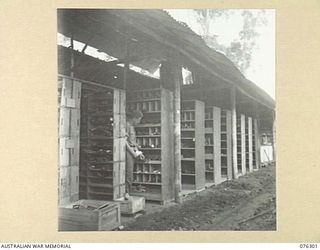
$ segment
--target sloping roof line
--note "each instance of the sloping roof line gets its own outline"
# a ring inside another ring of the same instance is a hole
[[[274,100],[263,90],[255,84],[244,77],[238,68],[225,55],[210,48],[200,36],[194,32],[188,27],[179,23],[165,11],[161,10],[126,10],[125,14],[122,9],[120,12],[112,12],[116,15],[124,20],[126,19],[131,21],[144,18],[143,26],[137,26],[141,29],[142,33],[148,29],[154,29],[157,33],[165,35],[163,31],[163,27],[168,31],[173,30],[175,34],[175,39],[169,40],[170,44],[177,45],[174,47],[180,50],[180,51],[190,55],[189,59],[194,61],[207,69],[210,73],[231,84],[234,84],[239,90],[259,103],[273,109],[275,106]]]
[[[100,37],[100,41],[95,41],[97,49],[101,50],[105,49],[109,49],[115,44],[110,44],[106,46],[105,35],[101,38],[101,30],[108,30],[113,25],[121,28],[124,27],[129,30],[135,30],[142,36],[147,37],[156,44],[178,52],[182,55],[181,63],[190,62],[204,69],[210,75],[216,76],[226,83],[234,85],[243,93],[258,102],[272,109],[275,107],[275,102],[266,92],[250,81],[246,79],[235,65],[224,55],[208,47],[202,38],[190,29],[187,25],[183,25],[177,21],[166,12],[162,10],[136,10],[114,9],[110,10],[94,9],[87,10],[81,9],[66,9],[58,11],[62,13],[62,18],[58,17],[58,31],[62,33],[67,32],[65,35],[70,36],[70,32],[76,30],[80,40],[85,43],[89,43],[93,34],[98,34],[94,38]],[[64,29],[64,18],[69,20],[68,28]],[[118,46],[116,49],[118,54],[124,50]],[[98,25],[94,25],[93,18],[99,25],[100,31],[97,30]],[[74,16],[78,16],[77,20],[73,22]],[[109,54],[109,50],[104,52]]]

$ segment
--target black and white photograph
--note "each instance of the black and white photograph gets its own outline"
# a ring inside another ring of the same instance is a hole
[[[276,10],[272,9],[115,9],[57,8],[57,65],[58,149],[57,212],[58,231],[277,231],[276,162],[275,27]]]

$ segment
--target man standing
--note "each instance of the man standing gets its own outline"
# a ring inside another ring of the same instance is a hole
[[[135,126],[139,124],[143,116],[142,112],[138,110],[135,110],[127,112],[126,134],[126,188],[126,196],[128,196],[127,194],[130,194],[132,182],[133,182],[133,171],[135,160],[136,159],[145,160],[145,158],[142,151],[139,150],[139,146],[137,143],[136,139]]]

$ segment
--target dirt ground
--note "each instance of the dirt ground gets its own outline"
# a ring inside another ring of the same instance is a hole
[[[135,218],[128,219],[123,221],[123,230],[132,231],[153,231],[194,230],[198,231],[203,230],[237,230],[246,231],[250,230],[259,231],[263,231],[276,230],[276,197],[275,168],[274,164],[266,167],[241,177],[239,179],[225,182],[215,187],[209,188],[201,192],[189,195],[183,199],[182,205],[173,203],[163,206],[151,204],[147,204],[146,213]]]

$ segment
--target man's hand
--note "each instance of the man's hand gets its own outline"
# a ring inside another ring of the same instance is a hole
[[[145,156],[142,154],[138,157],[140,157],[140,159],[144,161],[145,160]]]

